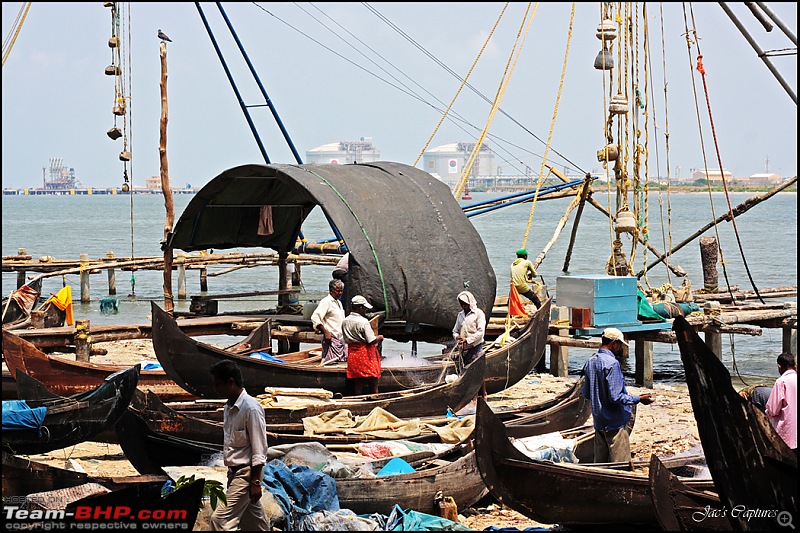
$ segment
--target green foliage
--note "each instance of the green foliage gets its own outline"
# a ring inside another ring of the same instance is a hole
[[[219,481],[208,479],[204,480],[203,497],[209,497],[212,510],[215,510],[219,501],[226,505],[227,503],[225,488]],[[190,484],[196,481],[194,474],[188,477],[182,476],[175,482],[175,490],[179,490],[183,486]]]

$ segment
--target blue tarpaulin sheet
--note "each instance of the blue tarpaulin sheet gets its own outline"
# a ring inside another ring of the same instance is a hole
[[[255,352],[249,355],[250,358],[255,358],[272,362],[283,363],[287,362],[285,360],[273,356],[267,352]]]
[[[264,466],[263,483],[272,494],[283,510],[287,520],[287,529],[295,529],[297,519],[313,512],[325,510],[332,511],[338,511],[340,507],[334,478],[328,475],[305,466],[296,465],[288,466],[280,460],[274,459]]]
[[[47,408],[43,406],[34,408],[29,407],[24,400],[7,400],[2,402],[2,430],[17,430],[35,428],[39,428],[43,421],[47,412]]]
[[[359,515],[376,521],[384,531],[470,531],[470,529],[460,523],[436,516],[418,512],[410,509],[404,510],[398,505],[395,505],[389,515],[386,516],[376,513],[369,515]]]

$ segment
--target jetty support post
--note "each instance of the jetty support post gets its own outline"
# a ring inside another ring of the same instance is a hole
[[[76,361],[83,362],[89,362],[90,360],[92,340],[91,341],[90,320],[76,320],[75,324],[74,341],[75,345]]]
[[[793,326],[782,327],[782,353],[790,353],[797,357],[797,324],[795,319]]]
[[[207,268],[205,264],[201,266],[199,275],[200,281],[200,292],[208,292],[208,279]]]
[[[550,373],[555,376],[560,377],[568,377],[568,354],[569,350],[568,346],[562,345],[555,346],[552,344],[549,345],[550,355]],[[553,311],[555,322],[563,324],[569,324],[569,308],[565,306],[558,306]],[[558,335],[562,337],[569,337],[569,328],[558,329]]]
[[[177,296],[179,300],[185,300],[187,296],[186,285],[186,270],[185,261],[186,257],[184,253],[179,253],[175,261],[177,265],[177,277],[178,289]]]
[[[80,300],[82,303],[86,303],[90,302],[90,280],[89,261],[88,254],[80,254]]]
[[[716,237],[709,236],[700,238],[700,248],[705,292],[714,293],[718,292],[718,273],[716,265],[718,258],[718,249]]]
[[[17,272],[17,288],[19,288],[24,285],[25,285],[26,281],[26,271],[21,270]],[[24,256],[28,254],[25,248],[18,248],[18,256]]]
[[[114,296],[117,292],[116,288],[116,284],[115,269],[114,268],[107,269],[108,279],[108,294]],[[106,251],[106,259],[110,260],[114,259],[114,251]]]
[[[637,339],[635,342],[635,381],[637,385],[647,388],[653,388],[653,356],[654,350],[652,341]]]

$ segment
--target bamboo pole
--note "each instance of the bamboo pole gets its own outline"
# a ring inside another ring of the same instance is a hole
[[[617,219],[608,210],[591,197],[587,197],[587,201],[613,221]],[[677,277],[685,277],[687,274],[680,266],[672,265],[665,258],[663,262]],[[658,256],[662,255],[659,251],[648,242],[644,240],[642,236],[637,232],[636,237],[639,242],[648,248],[653,253]],[[566,183],[570,181],[557,169],[549,164],[545,164],[557,178]]]
[[[586,201],[591,186],[587,184],[581,191],[580,196],[580,201],[574,222],[568,247],[565,257],[564,264],[562,268],[562,272],[569,272],[569,265],[574,244],[576,239],[578,226]],[[590,182],[591,178],[591,174],[587,173],[585,178],[586,182]]]
[[[167,67],[166,44],[163,40],[160,44],[161,76],[160,84],[161,102],[160,139],[159,149],[161,186],[165,201],[166,217],[164,228],[164,267],[163,272],[164,280],[163,287],[165,302],[165,312],[172,314],[174,307],[172,288],[172,271],[173,251],[169,243],[169,238],[172,232],[174,221],[174,202],[169,179],[167,153],[167,133],[168,111],[167,86]]]
[[[763,195],[756,195],[746,200],[727,213],[708,223],[689,237],[674,247],[665,254],[657,254],[656,260],[650,263],[646,268],[637,273],[637,278],[641,278],[648,269],[665,260],[666,257],[673,254],[691,242],[719,222],[729,221],[732,213],[734,217],[740,215],[756,205],[766,200],[797,182],[797,176],[795,176]]]
[[[584,190],[588,189],[588,183],[586,180],[582,186],[582,190],[580,195],[575,195],[572,201],[568,206],[558,223],[552,237],[539,254],[533,263],[535,269],[540,266],[549,250],[560,235],[561,232],[565,226],[571,212],[579,205],[581,198],[585,198]]]

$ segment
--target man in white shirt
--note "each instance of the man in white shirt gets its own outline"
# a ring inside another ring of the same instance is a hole
[[[250,396],[243,387],[241,371],[233,361],[221,361],[212,366],[211,371],[216,392],[227,400],[224,407],[223,444],[224,464],[228,467],[227,480],[226,505],[217,507],[210,519],[212,529],[216,531],[230,531],[238,529],[241,521],[243,530],[268,531],[270,527],[260,500],[262,493],[262,471],[266,462],[267,450],[266,427],[264,410],[257,400]]]
[[[468,291],[462,291],[457,298],[462,308],[457,317],[455,325],[452,331],[455,339],[461,352],[464,365],[467,365],[483,355],[483,349],[486,321],[485,313],[478,307],[475,297]],[[486,399],[486,389],[484,382],[481,393],[482,397]]]
[[[311,319],[314,330],[323,335],[322,346],[322,362],[335,361],[333,360],[343,361],[347,360],[347,351],[342,334],[342,323],[345,317],[344,310],[340,299],[343,292],[344,284],[340,279],[334,279],[329,282],[329,294],[322,299],[313,313]]]

